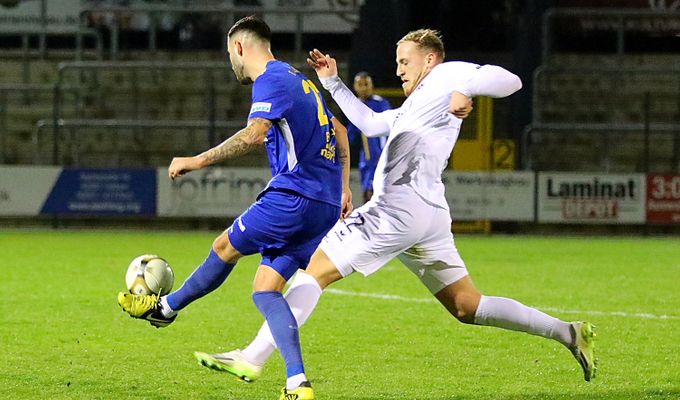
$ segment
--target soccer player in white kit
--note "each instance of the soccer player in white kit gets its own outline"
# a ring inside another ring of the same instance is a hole
[[[347,218],[337,223],[326,236],[314,254],[306,271],[299,271],[285,296],[299,325],[303,324],[316,305],[324,288],[356,271],[368,276],[396,257],[407,266],[454,317],[464,323],[491,326],[528,333],[556,340],[568,348],[581,365],[586,382],[595,376],[594,327],[588,322],[565,322],[508,298],[484,296],[476,288],[458,252],[450,229],[451,219],[441,175],[457,139],[462,121],[472,109],[470,98],[477,96],[507,97],[522,87],[517,76],[498,66],[444,61],[444,45],[437,31],[422,29],[407,34],[397,44],[397,72],[407,99],[399,108],[378,113],[374,112],[353,95],[337,75],[336,60],[315,49],[307,61],[316,71],[322,83],[352,123],[368,136],[390,134],[375,172],[373,197],[369,202],[358,208]],[[254,341],[244,349],[214,355],[222,370],[252,381],[260,376],[263,365],[277,348],[265,322]]]

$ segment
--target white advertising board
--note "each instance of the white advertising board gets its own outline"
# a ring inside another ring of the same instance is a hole
[[[255,201],[258,194],[264,189],[271,178],[271,170],[264,168],[210,168],[193,172],[173,181],[168,178],[166,167],[157,169],[158,194],[157,212],[159,216],[196,217],[236,217],[244,211]],[[352,171],[351,184],[356,208],[361,204],[362,193],[358,178],[358,171]]]
[[[41,0],[15,0],[13,1],[0,1],[0,32],[17,32],[42,29],[42,25]],[[81,4],[81,0],[49,0],[46,2],[47,32],[73,32],[77,31],[79,24],[79,15]]]
[[[538,181],[538,222],[613,224],[631,223],[638,224],[645,223],[646,176],[642,174],[585,174],[544,172],[539,174]]]
[[[271,173],[268,169],[260,168],[210,168],[192,172],[174,180],[169,180],[166,167],[157,169],[158,177],[158,200],[157,211],[159,216],[193,216],[216,217],[234,217],[239,215],[255,201],[257,195],[266,185],[271,178]]]
[[[55,183],[62,169],[58,167],[30,167],[8,166],[0,166],[0,215],[5,216],[32,216],[39,215],[43,206]]]
[[[497,172],[493,173],[479,172],[445,172],[443,178],[446,188],[446,196],[454,221],[473,220],[520,221],[534,221],[534,206],[535,176],[533,172]]]
[[[255,201],[257,194],[265,187],[271,176],[269,169],[259,168],[213,168],[194,172],[173,181],[168,178],[166,169],[158,168],[158,216],[211,217],[236,217]],[[535,189],[534,174],[530,172],[477,173],[473,172],[446,172],[443,178],[445,183],[447,200],[452,210],[455,220],[478,220],[482,219],[499,220],[533,221],[534,216],[534,202],[533,198]],[[351,186],[355,208],[362,204],[362,191],[357,169],[351,171]]]

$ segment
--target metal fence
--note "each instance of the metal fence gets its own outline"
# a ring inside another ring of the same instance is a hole
[[[260,7],[227,6],[221,7],[192,7],[154,6],[150,5],[141,7],[86,7],[82,9],[80,19],[82,28],[87,26],[88,16],[94,13],[110,13],[113,17],[113,23],[111,29],[109,48],[109,58],[115,60],[119,57],[120,29],[119,19],[121,14],[136,13],[148,15],[150,23],[147,48],[153,51],[157,49],[158,16],[166,14],[174,14],[178,15],[189,14],[208,15],[219,19],[223,28],[222,52],[226,54],[226,36],[228,28],[240,17],[253,14],[293,15],[295,19],[294,42],[294,59],[299,62],[304,60],[303,42],[304,22],[306,17],[317,15],[325,15],[333,13],[358,19],[359,9],[358,5],[333,12],[328,9],[318,9],[294,6],[284,9],[271,9]]]
[[[666,173],[680,173],[680,124],[658,123],[614,124],[587,123],[583,124],[566,123],[530,124],[523,132],[521,147],[523,169],[539,171],[576,171],[616,173],[643,172]]]
[[[158,120],[78,120],[57,120],[55,125],[60,129],[54,129],[55,122],[51,120],[39,120],[32,134],[33,152],[33,163],[76,166],[117,166],[136,167],[166,165],[171,157],[180,153],[189,154],[204,150],[209,147],[208,139],[210,130],[219,129],[231,133],[244,126],[244,121],[204,121],[186,120],[180,121]]]
[[[644,101],[646,93],[652,93],[651,119],[655,122],[680,122],[680,66],[656,67],[622,67],[606,66],[582,67],[543,65],[534,72],[532,97],[533,123],[571,122],[578,123],[590,122],[597,123],[609,122],[618,124],[643,122],[645,117]]]
[[[235,79],[229,65],[224,62],[86,62],[60,63],[55,84],[43,85],[0,85],[0,163],[16,163],[45,162],[56,159],[45,152],[45,141],[52,137],[69,144],[74,140],[97,136],[91,134],[71,135],[71,132],[86,129],[82,121],[87,121],[92,130],[98,127],[104,136],[111,136],[112,126],[132,131],[134,138],[156,139],[157,135],[144,135],[144,131],[159,126],[180,126],[200,124],[206,129],[194,129],[188,134],[203,145],[198,150],[217,144],[234,131],[222,132],[225,121],[241,121],[240,127],[245,123],[250,105],[250,87],[239,84]],[[347,64],[340,64],[340,70],[346,72]],[[45,129],[51,129],[51,135],[43,134]],[[30,132],[35,129],[38,131],[30,139]],[[76,159],[60,155],[59,159]],[[135,120],[156,122],[150,122],[130,123]],[[180,143],[175,149],[184,150]],[[114,146],[107,151],[116,151]],[[41,120],[37,128],[34,123]],[[65,127],[70,129],[63,135]],[[40,151],[35,151],[39,143]]]
[[[262,15],[292,15],[295,21],[293,33],[294,39],[294,59],[298,61],[304,61],[303,40],[305,19],[311,16],[334,14],[341,16],[343,20],[357,22],[359,15],[359,3],[352,3],[337,9],[301,7],[297,6],[275,9],[260,7],[238,6],[228,5],[217,7],[190,7],[159,5],[148,5],[131,7],[115,6],[86,6],[81,8],[78,29],[73,32],[57,32],[48,30],[47,0],[41,0],[41,29],[7,32],[0,32],[3,36],[20,36],[22,41],[22,58],[28,58],[30,51],[30,37],[38,37],[38,50],[41,58],[45,58],[47,54],[47,37],[52,36],[71,36],[75,38],[75,60],[83,60],[84,40],[89,37],[93,39],[95,44],[96,58],[101,61],[104,57],[102,31],[98,29],[91,29],[89,22],[91,16],[95,14],[107,14],[111,16],[109,30],[108,57],[112,60],[119,59],[122,15],[131,14],[142,14],[148,16],[150,23],[148,31],[147,50],[156,51],[160,16],[169,14],[174,15],[183,15],[187,14],[209,16],[219,20],[223,30],[223,36],[221,40],[222,52],[226,54],[226,37],[227,29],[240,17],[253,14]]]
[[[89,110],[96,113],[96,106],[112,108],[113,117],[124,119],[174,119],[166,116],[150,118],[144,114],[144,107],[150,101],[164,102],[170,97],[198,97],[199,104],[205,111],[200,115],[188,115],[180,119],[202,118],[214,119],[218,97],[229,95],[224,91],[241,87],[234,78],[229,66],[223,62],[75,62],[59,64],[56,86],[55,108],[53,119],[62,119],[62,109],[65,101],[61,96],[61,88],[66,86],[79,89],[80,96],[77,101],[82,112],[77,118],[94,117],[85,113]]]
[[[20,36],[22,45],[21,48],[21,56],[22,60],[26,60],[30,59],[32,47],[31,44],[33,38],[38,38],[38,43],[36,49],[40,58],[43,59],[47,58],[48,53],[47,38],[53,36],[60,36],[73,37],[75,40],[75,47],[73,53],[75,60],[83,60],[86,48],[85,44],[85,40],[89,38],[93,41],[94,45],[93,49],[96,59],[101,60],[103,56],[103,38],[101,33],[96,30],[84,27],[74,32],[66,32],[50,31],[46,29],[37,29],[6,32],[0,32],[0,35],[7,36]]]
[[[543,65],[534,72],[532,100],[532,123],[523,132],[520,145],[523,168],[535,170],[568,170],[618,172],[680,172],[678,157],[680,152],[680,67],[675,65],[666,67],[600,66],[584,67]]]
[[[9,121],[11,115],[16,116],[28,113],[36,119],[48,117],[51,113],[54,98],[55,86],[51,84],[47,85],[31,84],[4,84],[0,86],[0,163],[6,162],[7,158],[7,142],[10,136]],[[62,96],[72,98],[75,94],[69,87],[65,86],[61,88]],[[24,129],[29,130],[32,128],[32,124],[28,126],[23,126]],[[51,111],[46,112],[44,106]]]

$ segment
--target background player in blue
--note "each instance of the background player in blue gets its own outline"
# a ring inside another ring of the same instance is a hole
[[[216,238],[207,257],[178,290],[166,296],[141,296],[120,292],[118,299],[120,306],[133,317],[147,320],[156,327],[167,326],[175,320],[178,311],[220,286],[232,270],[238,259],[244,255],[259,253],[263,256],[253,283],[253,302],[265,317],[286,364],[287,382],[280,399],[295,398],[301,400],[314,399],[313,392],[304,372],[296,320],[281,292],[286,282],[298,268],[304,269],[320,241],[337,220],[351,211],[351,194],[349,190],[349,157],[346,131],[329,112],[315,85],[290,65],[275,59],[270,50],[271,31],[265,22],[255,17],[247,17],[238,21],[228,32],[228,46],[230,61],[237,79],[243,84],[253,83],[252,104],[246,127],[219,145],[194,157],[175,157],[169,167],[169,176],[173,179],[195,170],[251,151],[265,143],[273,177],[254,203],[225,231]],[[201,365],[221,370],[220,354],[195,353]]]
[[[373,179],[378,160],[387,140],[387,135],[368,138],[353,124],[350,122],[347,127],[349,140],[353,143],[360,141],[361,145],[358,164],[363,192],[363,199],[365,203],[370,199],[373,193]],[[374,89],[372,78],[367,72],[358,72],[354,78],[353,89],[359,99],[375,112],[381,112],[391,108],[390,103],[385,99],[373,93]]]

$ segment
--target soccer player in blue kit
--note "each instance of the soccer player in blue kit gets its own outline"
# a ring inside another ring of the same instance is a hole
[[[251,15],[236,22],[228,33],[228,48],[231,64],[237,79],[243,84],[253,83],[252,104],[246,127],[219,145],[194,157],[175,157],[169,167],[169,177],[174,179],[194,170],[208,166],[229,158],[245,154],[265,143],[273,177],[254,203],[234,221],[231,227],[216,238],[207,257],[178,290],[162,297],[151,295],[142,296],[121,292],[117,298],[121,307],[133,317],[148,320],[153,326],[164,327],[173,322],[178,312],[194,301],[219,287],[231,272],[238,259],[245,255],[260,253],[262,258],[253,283],[253,301],[264,317],[282,354],[287,370],[286,387],[282,390],[281,399],[311,400],[315,396],[306,376],[301,355],[297,323],[286,300],[281,293],[287,280],[300,268],[304,269],[323,237],[338,220],[351,212],[351,193],[349,189],[349,156],[346,130],[330,113],[313,82],[288,64],[275,59],[270,50],[271,31],[265,22]],[[220,354],[194,353],[201,364],[221,371]]]
[[[360,140],[362,145],[359,154],[359,161],[358,165],[360,172],[361,184],[363,192],[363,198],[364,202],[369,201],[373,193],[373,179],[380,155],[387,141],[387,135],[374,137],[368,137],[364,134],[355,125],[350,122],[347,126],[349,141],[353,143]],[[371,109],[376,112],[382,112],[391,108],[389,101],[373,93],[374,87],[371,76],[366,72],[358,72],[354,78],[353,89],[359,99]]]

